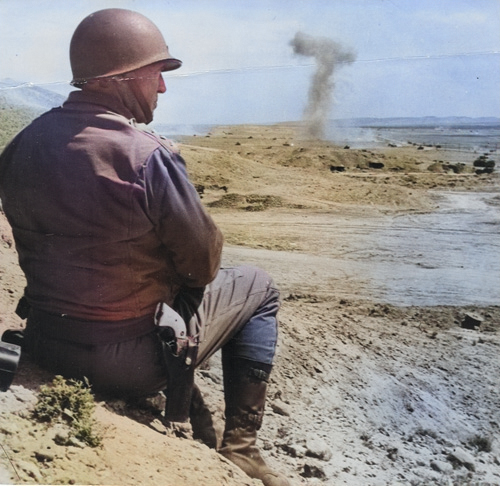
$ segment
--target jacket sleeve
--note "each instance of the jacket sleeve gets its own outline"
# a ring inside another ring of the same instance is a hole
[[[162,146],[152,153],[143,169],[144,187],[146,194],[146,204],[148,213],[160,239],[164,246],[181,284],[188,287],[203,287],[214,279],[220,267],[221,254],[223,243],[223,236],[219,229],[203,207],[197,192],[188,177],[184,161],[180,155],[169,151]]]

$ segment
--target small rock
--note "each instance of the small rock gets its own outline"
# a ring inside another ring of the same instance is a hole
[[[453,472],[453,466],[450,464],[442,461],[434,460],[436,461],[431,461],[430,465],[432,469],[438,472],[449,473]]]
[[[317,458],[324,461],[329,461],[332,457],[332,452],[324,440],[317,438],[307,440],[306,445],[307,450],[306,455]]]
[[[469,329],[475,329],[479,327],[482,323],[484,319],[479,315],[475,313],[470,312],[465,314],[465,317],[461,325],[462,328]]]
[[[448,460],[453,463],[457,463],[465,467],[471,471],[475,471],[475,464],[474,457],[469,453],[457,446],[448,456]]]
[[[167,434],[165,426],[162,421],[158,419],[153,419],[149,424],[150,427],[155,431],[162,434],[162,435],[166,435]]]
[[[480,315],[473,312],[467,312],[469,313],[465,314],[465,318],[462,322],[462,327],[465,329],[474,329],[478,328],[482,324],[484,320]]]
[[[59,445],[63,446],[68,444],[69,438],[69,432],[64,430],[60,430],[62,431],[58,431],[54,436],[54,439],[53,439],[56,444]]]
[[[306,448],[300,445],[294,444],[284,444],[280,446],[286,453],[292,457],[300,458],[305,456],[307,452]]]
[[[304,466],[304,470],[301,474],[302,477],[309,478],[318,478],[323,479],[327,476],[326,475],[323,469],[313,464],[307,464],[307,462]]]
[[[34,454],[38,462],[49,462],[53,461],[55,456],[52,452],[43,451],[35,451]]]
[[[387,452],[387,457],[392,460],[395,461],[398,455],[398,448],[389,448]]]
[[[127,404],[125,400],[121,399],[117,399],[115,400],[107,400],[105,404],[106,408],[117,413],[119,413],[124,414],[127,408]]]
[[[271,451],[274,449],[274,445],[272,442],[268,441],[263,441],[261,446],[263,450],[267,451]]]
[[[203,376],[209,379],[216,384],[222,384],[223,380],[222,376],[219,374],[213,371],[209,371],[203,370],[202,372],[201,370],[202,377]]]
[[[315,365],[314,363],[313,369],[318,373],[323,373],[324,371],[323,367],[318,363],[316,363]]]
[[[70,446],[81,448],[83,448],[82,449],[86,447],[85,443],[72,436],[70,436],[67,442],[67,445]]]
[[[344,172],[346,170],[345,167],[346,166],[340,165],[338,166],[330,165],[330,171],[333,172]]]
[[[270,403],[271,409],[272,409],[274,413],[285,416],[290,416],[291,414],[291,410],[289,405],[282,401],[278,399],[277,399]]]

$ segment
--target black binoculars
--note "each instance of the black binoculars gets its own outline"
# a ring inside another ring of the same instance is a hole
[[[2,341],[0,341],[0,391],[4,392],[8,390],[12,382],[20,360],[21,352],[21,346]]]

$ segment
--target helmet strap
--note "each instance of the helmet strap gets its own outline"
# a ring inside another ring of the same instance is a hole
[[[131,112],[138,123],[142,123],[149,124],[153,119],[153,113],[138,83],[135,78],[121,75],[113,78],[114,85],[116,86],[116,91],[123,105]]]

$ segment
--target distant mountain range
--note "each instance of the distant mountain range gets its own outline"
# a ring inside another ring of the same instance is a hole
[[[0,82],[0,108],[22,108],[37,113],[42,113],[54,107],[60,106],[65,99],[65,97],[50,90],[28,83],[19,82],[11,79],[2,79]]]

